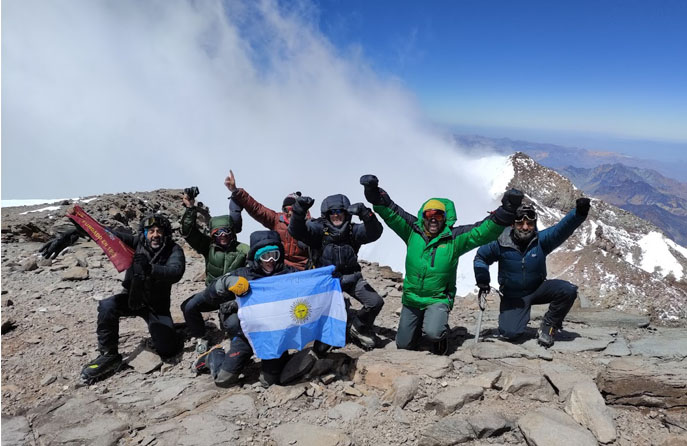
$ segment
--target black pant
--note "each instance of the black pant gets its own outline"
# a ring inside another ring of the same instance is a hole
[[[181,305],[181,309],[184,315],[188,330],[190,336],[200,338],[204,336],[206,331],[202,312],[209,312],[219,310],[221,304],[229,299],[219,297],[211,284],[202,291],[193,295],[184,301]]]
[[[355,282],[351,282],[344,284],[342,280],[342,290],[353,297],[363,305],[363,308],[357,312],[357,317],[365,328],[371,328],[377,316],[380,312],[385,302],[378,293],[369,285],[365,279],[361,278]]]
[[[114,352],[118,351],[119,333],[119,318],[124,317],[138,316],[145,320],[155,348],[158,354],[164,358],[176,355],[180,350],[181,346],[169,312],[163,313],[155,312],[147,307],[137,310],[131,310],[128,305],[129,296],[125,293],[121,293],[100,301],[98,307],[97,335],[100,352]]]
[[[500,305],[499,326],[499,331],[502,336],[512,339],[517,337],[523,333],[530,319],[531,305],[545,304],[550,303],[549,309],[544,316],[544,322],[552,326],[561,329],[563,321],[577,297],[577,286],[563,280],[553,279],[555,280],[545,280],[534,292],[521,298],[502,298]]]

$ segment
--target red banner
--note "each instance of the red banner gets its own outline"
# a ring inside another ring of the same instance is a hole
[[[91,217],[80,206],[74,206],[74,214],[66,215],[86,231],[91,238],[100,246],[113,264],[119,273],[130,267],[133,261],[134,250],[127,245]]]

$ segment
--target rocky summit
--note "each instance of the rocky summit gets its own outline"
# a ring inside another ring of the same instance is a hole
[[[69,201],[46,209],[42,206],[2,209],[2,445],[313,445],[588,445],[687,445],[687,335],[683,310],[667,323],[622,293],[599,289],[591,279],[581,284],[574,274],[589,258],[563,272],[580,285],[588,304],[575,306],[552,349],[540,348],[534,338],[543,311],[534,311],[528,334],[515,344],[495,338],[499,300],[490,294],[483,320],[480,343],[473,340],[478,312],[475,294],[458,299],[450,317],[449,353],[445,356],[432,355],[424,343],[419,351],[396,351],[394,340],[401,307],[402,275],[378,264],[363,262],[363,274],[386,301],[375,328],[383,346],[368,352],[350,344],[317,361],[308,375],[286,386],[261,387],[257,360],[247,368],[237,387],[218,389],[208,375],[194,376],[189,367],[195,355],[190,340],[176,360],[164,362],[149,348],[146,324],[140,319],[122,319],[120,327],[120,349],[127,365],[112,377],[90,386],[81,386],[77,379],[82,366],[96,355],[95,323],[97,301],[119,291],[121,276],[93,242],[81,240],[51,262],[36,256],[41,243],[67,223],[62,217]],[[105,224],[135,227],[139,216],[150,210],[163,210],[176,222],[181,213],[177,191],[103,195],[80,205]],[[607,231],[610,208],[594,208],[588,228],[563,246],[552,270],[561,272],[565,259],[577,250],[588,256],[609,257],[617,266],[622,258],[605,247],[618,234]],[[204,287],[204,260],[180,240],[187,256],[187,272],[172,292],[172,314],[181,334],[184,329],[179,303]],[[557,210],[572,206],[575,190],[568,195],[553,190],[545,205]],[[206,314],[206,322],[217,342],[230,343],[221,336],[216,314]],[[640,279],[659,290],[660,275],[648,273]],[[604,228],[603,236],[591,237],[599,226]]]

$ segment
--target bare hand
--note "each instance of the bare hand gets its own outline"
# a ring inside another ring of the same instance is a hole
[[[232,170],[230,170],[230,174],[225,179],[224,183],[228,190],[232,192],[232,193],[236,191],[237,189],[236,185],[236,181]]]

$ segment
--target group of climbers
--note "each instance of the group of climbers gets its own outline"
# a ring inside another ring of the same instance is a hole
[[[456,225],[457,217],[454,201],[444,198],[430,198],[422,204],[416,215],[408,213],[392,200],[374,175],[364,175],[359,179],[372,210],[362,203],[353,203],[343,194],[334,194],[322,200],[320,218],[311,218],[309,211],[315,200],[298,192],[285,196],[280,213],[267,208],[238,186],[232,171],[224,182],[230,193],[230,214],[211,217],[208,236],[197,225],[197,210],[194,196],[186,191],[182,199],[185,211],[181,221],[181,234],[191,247],[205,258],[205,289],[184,300],[181,306],[189,336],[196,354],[192,367],[197,373],[208,370],[218,386],[227,387],[236,384],[253,351],[239,324],[237,298],[248,289],[248,281],[331,265],[344,293],[360,301],[361,309],[348,312],[347,333],[350,340],[369,350],[379,346],[373,323],[384,305],[383,299],[363,277],[358,259],[360,246],[380,239],[383,229],[377,214],[407,245],[401,312],[395,342],[399,349],[417,349],[423,334],[430,343],[431,352],[442,355],[448,352],[449,319],[456,293],[456,274],[459,257],[479,246],[474,262],[475,279],[481,294],[490,290],[489,264],[499,262],[498,284],[502,293],[498,331],[501,337],[512,340],[522,334],[529,321],[531,305],[550,303],[537,334],[538,343],[549,347],[578,294],[576,286],[564,280],[546,280],[546,256],[566,240],[586,218],[590,208],[589,198],[578,198],[575,208],[557,224],[542,231],[536,231],[537,215],[533,206],[523,202],[524,194],[514,188],[506,192],[499,207],[482,220],[470,225]],[[185,265],[183,250],[172,240],[171,224],[164,215],[154,214],[143,218],[136,237],[115,229],[111,231],[135,251],[133,263],[126,273],[122,292],[99,302],[97,331],[99,356],[84,366],[80,377],[91,383],[116,371],[123,361],[117,349],[119,317],[140,316],[146,321],[155,348],[163,359],[177,355],[183,347],[183,341],[175,331],[170,312],[171,285],[181,279]],[[223,331],[232,339],[228,353],[219,345],[211,346],[202,313],[218,310]],[[86,233],[77,229],[59,236],[42,247],[40,252],[47,257],[54,256]],[[262,361],[261,381],[265,386],[279,382],[279,373],[288,357],[286,353],[281,358]],[[242,226],[242,209],[268,230],[251,233],[249,246],[239,242],[237,236]],[[325,355],[331,347],[316,340],[313,351],[316,355]],[[361,223],[353,223],[352,216],[357,216]]]

